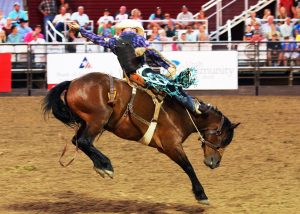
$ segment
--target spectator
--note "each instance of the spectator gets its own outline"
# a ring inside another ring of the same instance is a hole
[[[44,18],[43,19],[44,35],[46,35],[47,22],[49,21],[52,22],[54,18],[57,13],[57,7],[56,0],[42,0],[39,5],[38,7],[39,11],[43,14]]]
[[[251,25],[247,25],[245,31],[243,38],[243,41],[250,42],[251,41],[253,36],[253,32],[251,28],[253,27]]]
[[[130,19],[134,20],[139,21],[142,19],[141,15],[141,11],[138,9],[136,8],[132,10],[131,13]]]
[[[116,32],[115,27],[114,27],[112,22],[109,21],[108,23],[105,23],[98,28],[98,30],[97,34],[101,36],[103,36],[107,38],[113,38],[111,37],[115,36]]]
[[[20,4],[17,2],[15,2],[14,5],[14,9],[9,13],[8,18],[9,18],[13,21],[17,22],[18,23],[20,19],[27,20],[28,20],[28,17],[26,13],[24,13],[26,12],[20,9]]]
[[[167,23],[167,24],[165,28],[166,36],[168,37],[172,37],[176,35],[176,27],[173,21],[171,20],[170,19]]]
[[[205,11],[201,9],[196,15],[195,19],[198,20],[207,20],[207,17],[205,15]],[[196,22],[195,24],[195,28],[199,28],[200,25],[207,25],[207,22],[205,21],[199,21],[201,22]]]
[[[293,17],[296,19],[300,19],[300,2],[299,4],[298,2],[299,6],[295,7],[293,10]]]
[[[262,32],[265,38],[267,38],[269,34],[271,31],[272,26],[276,25],[274,23],[274,18],[273,16],[269,16],[267,22],[268,23],[263,24],[261,27]]]
[[[180,36],[180,37],[179,41],[183,42],[187,42],[187,40],[186,33],[182,33]],[[181,51],[183,50],[183,45],[184,47],[185,43],[182,43],[178,44],[178,50]]]
[[[200,25],[198,29],[199,31],[198,36],[198,40],[201,41],[208,41],[209,39],[209,37],[206,30],[206,25]]]
[[[262,32],[258,30],[254,30],[253,35],[251,41],[252,42],[260,42],[264,40],[264,37],[262,33],[260,33]]]
[[[171,46],[172,50],[173,51],[179,51],[180,49],[180,48],[177,42],[178,41],[178,37],[176,36],[175,36],[171,39],[175,42],[174,43],[173,42]]]
[[[273,66],[271,65],[278,66],[280,65],[281,58],[280,60],[281,47],[281,43],[280,45],[278,34],[276,34],[276,33],[272,35],[270,40],[268,41],[267,46],[267,62],[268,66]]]
[[[197,41],[197,35],[194,31],[192,27],[193,26],[187,26],[186,34],[187,40],[188,41],[194,42]]]
[[[38,37],[39,38],[44,39],[43,33],[42,35],[41,32],[42,30],[41,25],[36,25],[34,31],[30,32],[25,35],[24,40],[25,43],[30,43],[33,39],[34,41],[34,38],[33,34],[37,35]]]
[[[192,13],[188,11],[188,9],[186,5],[183,5],[182,8],[182,12],[180,12],[177,16],[177,20],[179,20],[181,21],[177,23],[179,24],[181,28],[185,29],[188,25],[192,25],[192,22],[188,21],[184,21],[187,20],[193,20],[193,15]]]
[[[294,33],[296,40],[298,35],[299,37],[300,29],[300,21],[299,21],[295,24],[294,29]]]
[[[21,43],[22,41],[21,35],[18,33],[18,27],[16,26],[12,26],[12,33],[8,35],[8,37],[7,42],[10,43]]]
[[[273,15],[271,14],[271,10],[267,8],[267,9],[264,10],[264,14],[262,19],[265,20],[267,20],[269,16]]]
[[[156,7],[156,9],[155,13],[153,13],[149,16],[149,20],[164,20],[165,18],[163,14],[162,15],[162,11],[161,7]],[[151,24],[150,22],[147,28],[150,28],[155,25],[160,25],[158,26],[163,27],[163,24],[165,23],[161,22],[152,22]]]
[[[3,14],[3,12],[4,11],[0,10],[0,31],[6,24],[6,19]]]
[[[293,4],[293,0],[279,0],[278,3],[278,12],[282,6],[283,8],[284,6],[286,13],[286,14],[288,17],[292,17],[292,10],[291,12]]]
[[[258,23],[259,24],[261,23],[260,19],[256,17],[256,13],[255,11],[251,11],[250,13],[250,17],[246,19],[245,25],[247,26],[250,25],[252,29],[253,30],[254,30],[254,26]]]
[[[285,21],[285,23],[279,27],[279,28],[281,35],[283,38],[288,37],[292,38],[293,37],[293,33],[294,27],[292,23],[291,24],[291,20],[290,18],[286,18]]]
[[[111,14],[110,13],[108,9],[104,9],[104,11],[103,16],[102,16],[98,19],[97,23],[99,27],[99,29],[102,25],[106,24],[105,25],[109,22],[113,23],[114,21],[114,17],[109,15]]]
[[[68,43],[76,42],[76,33],[74,31],[70,30],[68,33],[67,39]],[[75,53],[76,51],[76,45],[74,44],[70,44],[66,45],[66,51],[69,53]]]
[[[280,7],[278,17],[277,15],[277,19],[285,19],[289,16],[287,16],[287,12],[285,7]],[[279,20],[278,25],[280,25],[284,24],[284,21],[280,21]]]
[[[34,31],[32,33],[32,40],[28,43],[31,44],[40,44],[45,43],[45,39],[38,36],[40,35]],[[34,49],[34,46],[33,47]]]
[[[153,26],[151,30],[150,35],[148,37],[148,41],[152,41],[150,42],[157,41],[164,41],[166,40],[164,36],[166,36],[163,34],[165,34],[164,30],[159,30],[159,27],[157,26]],[[157,50],[162,51],[163,47],[163,45],[161,44],[153,44],[151,45],[157,49]]]
[[[288,64],[288,62],[292,63],[293,60],[297,60],[298,56],[299,58],[299,53],[297,49],[298,49],[297,44],[296,42],[292,42],[290,41],[290,37],[284,37],[284,42],[281,43],[283,52],[281,54],[283,59],[284,65],[285,66],[289,65]]]
[[[78,11],[72,14],[71,19],[73,21],[77,21],[80,26],[90,30],[88,26],[89,24],[89,19],[88,15],[84,13],[84,8],[83,6],[79,6],[78,9]]]
[[[0,43],[6,43],[6,36],[5,31],[1,30],[0,31]]]
[[[12,25],[13,27],[12,22],[12,21],[9,17],[8,19],[7,17],[6,24],[2,29],[4,32],[5,30],[6,35],[9,35],[12,31]]]
[[[32,32],[32,29],[28,26],[27,22],[29,21],[22,19],[18,20],[20,21],[20,25],[18,27],[18,33],[21,37],[22,43],[24,40],[24,38],[27,33]]]
[[[66,30],[68,29],[66,28],[68,28],[66,24],[71,18],[71,17],[70,13],[67,13],[67,10],[65,6],[61,6],[60,9],[60,14],[57,14],[53,20],[52,22],[54,25],[56,30],[60,31],[58,32],[62,32]]]
[[[126,6],[121,6],[119,10],[119,13],[115,16],[115,20],[119,22],[120,21],[129,19],[129,13],[128,15]]]

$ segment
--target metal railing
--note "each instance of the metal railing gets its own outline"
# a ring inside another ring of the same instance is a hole
[[[300,85],[300,56],[297,50],[290,51],[280,50],[274,50],[270,49],[270,42],[256,42],[252,43],[239,41],[225,42],[178,42],[170,41],[168,42],[152,42],[151,45],[162,45],[164,51],[171,51],[174,44],[181,47],[181,51],[227,51],[234,50],[238,52],[238,57],[239,85],[254,85],[258,96],[260,86],[264,84],[283,84],[289,86]],[[14,88],[19,88],[26,89],[28,95],[30,95],[36,90],[41,90],[46,91],[47,87],[47,80],[46,76],[47,70],[47,55],[51,54],[75,52],[80,53],[95,53],[104,52],[104,50],[98,46],[91,43],[63,43],[27,44],[0,44],[0,53],[7,52],[12,53],[12,72],[13,76],[12,80]]]

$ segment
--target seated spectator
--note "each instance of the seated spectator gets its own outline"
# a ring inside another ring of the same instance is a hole
[[[0,31],[6,24],[6,18],[5,18],[2,10],[0,10]]]
[[[84,8],[83,6],[79,6],[78,9],[78,11],[73,13],[71,17],[72,22],[73,21],[77,21],[80,26],[90,30],[89,23],[89,19],[88,15],[84,13]]]
[[[71,20],[71,14],[69,13],[67,13],[67,8],[66,10],[65,6],[61,6],[60,9],[60,14],[57,14],[54,18],[52,22],[54,25],[56,30],[60,32],[66,31],[68,29],[67,24],[67,22]]]
[[[299,36],[300,30],[300,21],[299,21],[295,24],[294,28],[294,32],[295,38],[297,41],[297,36]]]
[[[186,34],[187,40],[188,41],[193,42],[197,41],[197,36],[198,36],[196,32],[195,33],[192,27],[193,26],[187,26]]]
[[[254,26],[258,23],[259,24],[261,23],[260,19],[256,17],[256,13],[255,11],[251,11],[250,13],[250,17],[246,19],[245,25],[247,26],[250,25],[252,29],[253,30],[254,30]]]
[[[127,12],[127,10],[126,6],[121,6],[119,10],[119,13],[115,16],[115,20],[118,22],[120,21],[129,19],[130,16],[129,15]]]
[[[205,11],[201,9],[196,15],[195,19],[198,20],[207,20],[207,17],[205,15]],[[203,22],[201,21],[199,22],[195,22],[195,29],[198,29],[200,25],[207,25],[207,22],[203,21]]]
[[[298,47],[297,48],[297,43],[290,40],[290,37],[284,37],[284,42],[281,43],[282,50],[283,52],[281,54],[284,64],[284,66],[287,66],[289,61],[291,63],[293,62],[291,61],[296,61],[299,56]]]
[[[32,32],[32,30],[28,25],[28,21],[23,19],[21,19],[19,20],[20,24],[18,27],[18,33],[21,37],[23,43],[24,39],[24,38],[27,33]]]
[[[299,8],[300,10],[300,0],[294,0],[294,2],[292,6],[292,10],[291,8],[293,16],[295,19],[297,15],[295,14],[297,14],[296,9]]]
[[[0,43],[6,43],[6,36],[5,31],[1,30],[0,31]]]
[[[250,42],[251,41],[253,36],[253,32],[251,28],[251,25],[247,25],[245,31],[243,38],[243,41]]]
[[[199,30],[198,37],[198,41],[208,41],[209,39],[209,37],[206,30],[206,25],[200,25],[198,29]]]
[[[271,10],[267,8],[267,9],[264,10],[264,14],[262,19],[265,20],[267,20],[269,16],[273,15],[271,14]]]
[[[188,25],[192,25],[194,23],[190,21],[184,21],[187,20],[193,20],[193,15],[192,13],[188,11],[188,9],[186,5],[183,5],[182,8],[182,12],[180,12],[177,16],[177,20],[181,21],[179,22],[178,23],[182,29],[185,29]]]
[[[141,11],[138,9],[136,8],[132,10],[131,13],[130,19],[138,21],[141,21],[142,19],[141,15]]]
[[[279,28],[281,35],[283,38],[288,37],[292,38],[293,37],[293,33],[294,27],[292,23],[291,24],[291,20],[290,18],[286,18],[285,21],[285,23],[279,27]]]
[[[164,41],[166,40],[165,35],[165,33],[163,29],[159,30],[159,27],[157,26],[153,26],[151,30],[151,32],[149,32],[148,38],[147,40],[152,42],[155,41]],[[157,50],[162,51],[163,47],[163,45],[161,44],[153,44],[151,45],[157,49]]]
[[[172,49],[172,51],[179,51],[180,50],[179,46],[177,42],[178,41],[178,37],[176,36],[175,35],[172,39],[172,41],[176,42],[177,43],[172,43],[171,47]]]
[[[162,9],[160,7],[156,7],[156,9],[155,13],[153,13],[149,16],[149,20],[164,20],[165,18],[163,14],[162,13]],[[153,26],[156,25],[160,25],[158,26],[163,27],[164,23],[162,22],[153,22],[151,23],[151,22],[149,23],[147,28],[149,29]]]
[[[281,47],[281,43],[279,42],[279,38],[277,34],[276,33],[272,35],[270,40],[268,41],[267,46],[267,62],[268,66],[279,66],[280,64],[281,58],[280,60]]]
[[[110,13],[108,9],[104,9],[104,11],[103,16],[100,17],[97,22],[98,26],[101,27],[103,25],[105,25],[109,22],[113,23],[114,21],[114,17],[109,15],[111,14]]]
[[[171,17],[170,13],[165,13],[164,15],[165,19],[163,23],[164,23],[165,27],[167,25],[169,21],[172,21],[175,26],[176,24],[176,20]]]
[[[40,38],[38,32],[37,34],[34,30],[32,33],[32,40],[28,43],[31,44],[40,44],[45,43],[45,39],[44,38]]]
[[[20,19],[27,20],[28,20],[28,17],[26,13],[24,13],[26,12],[20,9],[20,4],[17,2],[15,2],[14,5],[14,9],[9,13],[8,18],[9,18],[13,21],[17,22],[18,23]]]
[[[170,19],[167,23],[167,24],[164,29],[165,29],[166,35],[168,37],[172,37],[176,35],[176,27],[173,21],[171,20]]]
[[[26,43],[30,43],[34,38],[33,33],[36,37],[37,34],[38,38],[44,39],[43,33],[42,35],[41,32],[42,30],[41,25],[36,25],[34,31],[27,33],[24,38],[24,42]]]
[[[104,24],[101,25],[98,29],[98,30],[97,34],[101,36],[104,36],[108,38],[113,38],[111,37],[115,36],[116,32],[115,27],[114,27],[112,22],[109,21],[108,23]]]
[[[6,24],[2,29],[4,32],[5,30],[6,35],[9,35],[12,31],[12,25],[13,27],[12,22],[12,21],[9,17],[8,19],[7,17]]]
[[[62,4],[61,5],[59,8],[63,7],[61,6],[65,7],[66,11],[66,13],[72,14],[73,12],[71,8],[70,7],[69,3],[67,2],[66,2]]]
[[[12,33],[8,35],[8,37],[7,42],[10,43],[21,43],[22,41],[21,35],[18,33],[18,27],[16,26],[12,26]]]
[[[279,13],[278,14],[277,19],[285,19],[289,16],[287,16],[287,12],[285,7],[280,7],[279,9]],[[284,24],[284,21],[280,21],[279,20],[278,25],[280,25]]]
[[[179,41],[182,42],[187,42],[187,40],[186,33],[182,33],[180,36]],[[183,50],[183,45],[184,47],[185,43],[182,43],[178,44],[178,50],[181,51]]]
[[[284,7],[286,12],[286,14],[288,17],[292,17],[292,12],[291,12],[293,4],[293,0],[278,0],[278,11],[279,11],[281,7]]]
[[[269,34],[271,31],[272,26],[276,25],[275,24],[274,22],[274,18],[273,16],[269,16],[267,22],[268,23],[263,24],[261,27],[262,32],[265,38],[267,38]]]
[[[260,33],[262,32],[258,30],[254,30],[253,35],[251,41],[252,42],[261,42],[265,40],[264,36],[262,36],[264,35]]]

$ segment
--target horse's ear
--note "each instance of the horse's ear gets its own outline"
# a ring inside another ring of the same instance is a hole
[[[232,129],[234,129],[238,127],[241,123],[233,123],[231,126]]]

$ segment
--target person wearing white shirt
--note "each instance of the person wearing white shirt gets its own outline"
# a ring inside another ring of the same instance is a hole
[[[108,9],[105,9],[103,15],[103,16],[98,19],[97,23],[99,26],[99,27],[103,25],[103,24],[107,24],[109,22],[113,23],[114,21],[114,17],[109,15],[111,14],[110,13]]]
[[[126,6],[121,6],[119,10],[119,13],[115,16],[115,20],[118,22],[129,19],[129,14],[126,12],[127,10]]]
[[[67,13],[66,7],[62,6],[60,8],[60,14],[56,15],[53,21],[52,22],[55,26],[56,30],[58,30],[60,32],[67,30],[67,21],[69,21],[71,17],[70,13]]]
[[[251,11],[250,13],[250,17],[246,19],[245,26],[249,26],[250,24],[252,31],[254,28],[254,27],[256,24],[257,23],[261,24],[261,20],[260,19],[256,17],[256,13],[255,11]]]
[[[292,23],[291,24],[291,20],[288,16],[285,20],[285,23],[282,25],[280,25],[279,29],[282,37],[284,38],[287,37],[292,38],[293,36],[293,29],[294,27]]]
[[[89,19],[88,15],[84,14],[84,8],[83,6],[79,6],[78,8],[78,12],[73,13],[71,17],[71,20],[76,21],[77,21],[80,26],[86,28],[87,28],[89,23]]]
[[[177,15],[177,20],[181,20],[183,21],[177,23],[181,26],[181,28],[185,29],[188,26],[186,25],[191,25],[192,23],[193,22],[185,21],[183,20],[193,20],[193,15],[190,11],[189,13],[187,6],[183,5],[182,8],[182,12]]]

